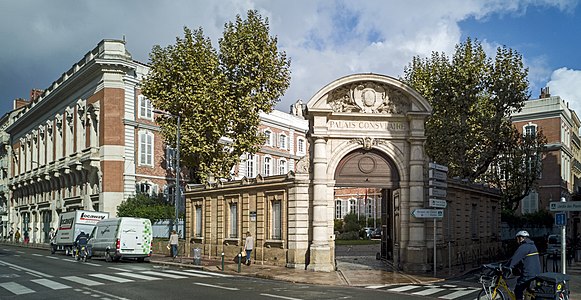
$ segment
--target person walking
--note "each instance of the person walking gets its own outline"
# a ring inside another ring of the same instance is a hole
[[[14,232],[12,228],[11,228],[9,232],[9,240],[12,242],[14,242]]]
[[[247,236],[245,240],[244,247],[244,248],[246,252],[246,265],[248,265],[248,267],[251,263],[251,255],[254,245],[254,239],[252,236],[250,231],[247,231]]]
[[[170,236],[168,246],[169,246],[171,250],[171,254],[172,258],[176,258],[178,253],[178,249],[179,237],[177,234],[176,230],[172,230],[172,232]]]
[[[17,244],[18,242],[19,244],[21,235],[20,233],[18,228],[17,227],[16,233],[14,235],[14,239]]]

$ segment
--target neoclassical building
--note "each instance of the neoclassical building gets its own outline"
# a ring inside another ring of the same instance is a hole
[[[334,221],[336,214],[336,200],[343,188],[368,189],[380,194],[382,236],[380,256],[393,262],[404,270],[424,271],[429,269],[434,248],[440,258],[444,257],[447,264],[453,264],[451,253],[479,253],[500,247],[499,234],[500,206],[498,193],[486,187],[448,181],[448,194],[443,196],[449,203],[436,222],[414,212],[430,210],[429,204],[428,159],[424,152],[425,133],[424,129],[425,119],[431,114],[431,107],[425,99],[407,85],[391,77],[378,74],[354,74],[336,80],[325,86],[306,103],[304,118],[308,123],[308,155],[299,161],[293,172],[272,176],[245,177],[236,181],[209,183],[203,186],[192,186],[186,193],[186,235],[203,248],[203,254],[212,257],[224,254],[228,257],[235,255],[243,244],[245,232],[250,231],[256,240],[253,262],[258,263],[270,263],[317,271],[330,271],[335,269],[335,244]]]
[[[139,189],[147,190],[165,183],[171,177],[161,166],[163,162],[163,144],[157,136],[150,102],[140,95],[139,83],[148,70],[147,66],[132,59],[122,40],[103,40],[38,96],[31,98],[21,111],[12,116],[13,121],[5,130],[10,137],[12,154],[8,187],[11,191],[10,206],[10,226],[30,236],[31,242],[45,242],[50,227],[55,227],[60,212],[80,209],[106,211],[115,216],[118,204]]]
[[[59,213],[79,209],[105,211],[116,216],[118,205],[124,200],[139,193],[156,196],[161,194],[173,203],[175,187],[175,170],[172,166],[174,152],[168,151],[155,120],[156,115],[150,101],[140,93],[140,83],[149,70],[148,66],[132,59],[123,40],[103,40],[45,90],[34,90],[29,100],[16,99],[19,108],[5,115],[1,121],[2,131],[0,138],[4,151],[0,151],[0,188],[0,213],[3,231],[20,229],[21,233],[27,232],[32,242],[46,242],[49,230],[56,227]],[[306,133],[309,124],[301,117],[300,103],[291,107],[291,114],[275,110],[269,114],[262,113],[260,130],[269,138],[258,154],[244,156],[241,163],[232,170],[233,179],[284,174],[295,169],[296,162],[308,152]],[[182,166],[180,187],[189,182],[188,166]],[[183,197],[179,207],[183,211]]]

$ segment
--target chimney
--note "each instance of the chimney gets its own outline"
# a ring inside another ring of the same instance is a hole
[[[44,91],[42,90],[36,89],[32,89],[30,93],[30,102],[33,103],[37,101],[40,97]]]
[[[541,93],[539,97],[540,98],[547,98],[551,97],[549,89],[549,87],[543,87],[545,88],[541,88]]]

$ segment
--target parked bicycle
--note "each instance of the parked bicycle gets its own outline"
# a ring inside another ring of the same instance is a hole
[[[482,300],[516,300],[515,296],[513,292],[509,287],[506,281],[511,275],[511,269],[500,263],[484,264],[482,267],[485,273],[480,276],[479,282],[482,286],[482,290],[479,293],[477,299]],[[565,274],[548,272],[540,274],[536,277],[532,288],[529,288],[524,291],[524,299],[533,300],[569,300],[569,291],[568,286],[569,276]]]

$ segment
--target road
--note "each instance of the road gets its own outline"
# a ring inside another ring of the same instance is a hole
[[[108,263],[102,260],[92,260],[85,262],[78,262],[70,257],[60,254],[50,255],[48,250],[29,248],[22,248],[9,245],[0,245],[0,299],[49,299],[84,298],[111,300],[138,299],[267,299],[307,300],[316,299],[394,299],[409,300],[426,298],[418,295],[408,295],[404,293],[390,293],[385,290],[348,287],[334,287],[318,285],[298,284],[189,269],[180,269],[130,261],[124,261],[117,263]]]

